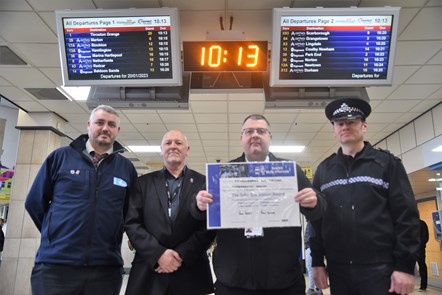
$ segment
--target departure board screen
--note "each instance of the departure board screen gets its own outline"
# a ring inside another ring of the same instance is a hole
[[[64,85],[69,86],[119,85],[124,86],[176,86],[181,84],[181,68],[176,10],[153,9],[149,10],[101,10],[81,12],[58,12],[59,24],[59,41]]]
[[[270,81],[271,86],[288,86],[293,85],[302,86],[353,86],[390,85],[392,81],[392,75],[397,26],[398,9],[392,11],[356,8],[344,9],[319,9],[292,10],[295,14],[286,13],[274,13],[274,41],[272,51],[272,69]]]

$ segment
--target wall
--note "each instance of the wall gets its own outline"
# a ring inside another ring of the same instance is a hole
[[[429,230],[429,241],[426,246],[426,262],[428,269],[428,275],[429,281],[431,285],[437,285],[441,277],[442,273],[440,272],[441,258],[441,246],[440,242],[435,239],[434,229],[432,225],[432,218],[431,213],[436,210],[436,203],[434,199],[418,203],[418,207],[421,219],[426,222]],[[430,262],[434,262],[438,263],[439,271],[438,276],[433,274],[430,266]]]
[[[378,147],[388,150],[401,158],[408,174],[437,163],[442,162],[442,152],[431,152],[432,149],[442,145],[442,104],[439,105],[403,127],[376,145]]]
[[[390,151],[397,156],[401,157],[408,174],[437,163],[442,162],[442,152],[431,152],[435,147],[442,146],[442,104],[439,105],[403,127],[376,145],[376,146]],[[417,203],[421,217],[429,226],[430,240],[427,246],[427,253],[426,260],[428,268],[429,280],[429,285],[442,288],[442,246],[441,241],[434,240],[434,231],[431,220],[431,212],[438,210],[437,203],[442,204],[441,195],[434,191],[434,198]],[[439,275],[437,276],[431,274],[430,263],[436,263]]]
[[[17,154],[19,137],[19,130],[14,127],[17,121],[18,113],[18,109],[2,106],[0,104],[0,117],[6,120],[4,131],[4,138],[3,143],[0,148],[3,149],[3,153],[1,156],[1,164],[9,168],[15,167]]]

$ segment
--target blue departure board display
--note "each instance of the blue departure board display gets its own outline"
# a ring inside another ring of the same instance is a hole
[[[270,84],[276,86],[304,85],[309,86],[354,86],[387,85],[391,84],[396,37],[397,23],[398,9],[394,11],[373,9],[369,11],[357,8],[351,9],[319,9],[297,10],[291,14],[282,9],[285,13],[274,13],[274,41],[272,51],[272,68]]]
[[[60,53],[63,67],[63,83],[68,86],[101,85],[116,85],[159,86],[164,85],[175,86],[181,84],[181,67],[179,47],[179,39],[173,35],[177,35],[176,13],[172,10],[129,10],[121,11],[103,10],[79,12],[58,12]]]

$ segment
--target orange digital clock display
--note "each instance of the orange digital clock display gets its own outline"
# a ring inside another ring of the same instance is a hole
[[[268,41],[202,41],[200,42],[183,42],[184,71],[201,72],[211,71],[254,72],[267,71],[268,61]]]

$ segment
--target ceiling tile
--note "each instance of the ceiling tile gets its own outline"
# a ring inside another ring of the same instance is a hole
[[[419,103],[419,100],[413,99],[387,99],[389,100],[385,100],[380,104],[376,107],[376,111],[378,110],[382,112],[399,112],[397,113],[407,112],[410,110]]]
[[[54,68],[43,68],[39,67],[40,71],[54,83],[54,85],[58,86],[62,86],[63,84],[62,80],[61,71],[60,67]]]
[[[419,69],[419,66],[395,66],[394,68],[393,81],[393,86],[395,86],[403,83],[413,74]]]
[[[420,7],[424,6],[427,1],[428,0],[388,0],[388,5],[394,7]],[[386,5],[386,1],[384,0],[361,0],[360,3],[361,7],[362,6],[381,7]]]
[[[59,114],[63,117],[66,110],[67,109],[68,109],[73,112],[77,112],[80,113],[84,111],[77,105],[68,100],[64,101],[44,100],[40,100],[39,102],[49,110],[51,110]],[[86,124],[88,117],[86,114],[86,120],[83,122]]]
[[[169,7],[178,7],[179,9],[183,11],[190,10],[194,11],[207,10],[224,10],[225,4],[225,0],[213,0],[209,1],[205,0],[194,0],[190,1],[174,0],[162,0],[163,5]]]
[[[296,125],[292,125],[290,132],[295,132],[293,133],[302,132],[316,132],[320,131],[324,124],[318,123],[297,123]],[[329,125],[329,123],[326,124]]]
[[[29,112],[45,112],[49,110],[43,106],[39,103],[34,101],[19,101],[15,103],[21,108]]]
[[[144,139],[124,139],[124,144],[128,146],[143,146],[148,145],[148,142]],[[123,141],[123,139],[121,138],[119,139]]]
[[[411,122],[415,119],[421,114],[418,113],[409,112],[407,113],[402,113],[400,117],[399,118],[395,120],[395,122],[399,123],[403,124],[401,125],[407,124]]]
[[[7,80],[13,84],[22,86],[24,88],[48,88],[55,87],[54,83],[51,81],[38,70],[34,68],[24,66],[22,67],[12,67],[8,68],[4,67],[0,67],[0,76],[6,77]]]
[[[227,102],[221,101],[191,101],[190,104],[191,110],[195,113],[217,113],[222,112],[226,113],[227,111]]]
[[[302,113],[297,116],[296,121],[297,124],[319,123],[323,123],[327,121],[327,119],[324,112],[323,113],[322,109],[320,113]]]
[[[38,18],[36,14],[31,12],[10,12],[0,11],[0,34],[6,41],[11,42],[29,43],[33,42],[38,43],[56,43],[57,39],[55,35],[40,18]],[[32,27],[32,30],[28,29]]]
[[[238,30],[245,33],[246,40],[257,41],[262,41],[271,40],[272,32],[272,27],[268,25],[272,20],[272,10],[255,10],[253,14],[251,13],[249,9],[245,10],[239,10],[235,9],[227,12],[229,16],[233,17],[232,30]],[[257,19],[262,20],[258,22],[253,22]],[[241,1],[234,1],[238,3],[241,3]],[[249,4],[243,3],[247,6]]]
[[[285,114],[265,114],[265,116],[267,119],[271,124],[271,125],[279,123],[293,123],[296,117],[296,114],[291,113],[287,113]]]
[[[1,90],[1,86],[11,86],[11,83],[10,83],[1,77],[0,78],[0,92]]]
[[[32,96],[27,92],[23,90],[14,87],[2,86],[4,87],[0,87],[0,94],[1,94],[6,98],[16,103],[28,101],[29,102],[35,102],[33,96]]]
[[[190,90],[191,96],[191,100],[194,101],[218,101],[218,100],[222,101],[226,101],[228,98],[229,94],[225,93],[218,93],[214,92],[210,93],[199,93],[201,92],[192,93],[192,89]]]
[[[431,59],[427,64],[438,64],[438,65],[442,64],[442,49],[432,58]]]
[[[128,132],[132,133],[137,131],[137,129],[131,124],[127,124],[121,123],[120,125],[120,129],[126,131],[124,132]]]
[[[263,113],[264,107],[264,106],[263,102],[259,102],[253,101],[252,102],[248,101],[229,101],[228,106],[228,111],[231,113],[241,113],[248,112],[249,114],[258,113]]]
[[[228,132],[227,128],[227,124],[200,124],[198,127],[198,131],[202,133],[212,132],[217,133],[224,133]]]
[[[395,62],[396,65],[417,65],[424,64],[434,57],[434,55],[442,49],[442,41],[424,41],[420,42],[410,41],[402,41],[398,43]],[[417,51],[420,54],[416,54]]]
[[[18,43],[14,46],[27,57],[27,61],[30,65],[38,67],[60,67],[59,55],[58,46],[57,44],[45,44],[41,43],[37,44],[26,44]],[[60,75],[60,69],[57,75]]]
[[[20,0],[0,0],[0,4],[1,10],[6,11],[32,11],[32,8],[33,7],[29,6],[28,1]]]
[[[440,17],[442,14],[442,6],[437,7],[433,7],[423,8],[410,23],[401,35],[399,40],[431,40],[442,39],[442,30],[439,29],[442,27],[442,18]]]
[[[38,11],[49,11],[61,9],[73,9],[71,10],[80,9],[94,9],[96,8],[94,4],[95,1],[89,0],[78,0],[74,1],[66,0],[55,0],[57,1],[49,0],[26,0]]]
[[[403,85],[399,87],[388,97],[388,100],[394,100],[398,99],[402,100],[411,99],[413,100],[418,99],[424,99],[441,87],[437,85]],[[442,67],[441,65],[441,69],[442,71]],[[409,81],[412,79],[408,80]]]
[[[167,130],[164,124],[148,124],[150,125],[142,124],[135,123],[133,124],[139,132],[146,133],[150,132],[157,133],[165,133]]]
[[[411,112],[421,114],[436,106],[437,105],[442,101],[440,100],[435,100],[427,99],[421,101],[409,111]]]
[[[442,85],[442,81],[441,77],[442,73],[442,65],[426,65],[428,66],[424,66],[420,69],[408,80],[407,79],[407,84],[437,84]]]
[[[203,11],[188,11],[184,10],[180,12],[180,18],[181,26],[186,27],[186,30],[181,31],[180,35],[181,40],[188,41],[202,41],[206,40],[206,32],[212,30],[220,30],[219,19],[222,16],[224,16],[224,12],[222,10],[218,11]],[[191,3],[194,1],[186,1],[185,2]],[[209,2],[205,0],[204,2]]]
[[[204,147],[224,147],[226,145],[226,141],[225,140],[217,139],[209,139],[207,140],[203,140],[202,143]]]
[[[141,110],[140,112],[142,113],[138,114],[134,113],[124,112],[127,116],[129,120],[131,123],[150,124],[154,124],[163,123],[163,121],[158,114],[154,113],[145,113],[143,114]]]
[[[313,139],[318,134],[314,132],[295,132],[291,131],[288,135],[287,133],[286,139],[285,137],[286,142],[301,141],[308,141]]]
[[[194,114],[195,120],[197,124],[212,123],[227,123],[227,114]]]
[[[194,118],[192,114],[160,114],[160,119],[161,117],[162,122],[173,123],[175,123],[194,124],[195,122]]]
[[[190,124],[172,123],[166,123],[166,126],[168,130],[180,130],[185,133],[196,132],[198,131],[196,124]]]
[[[400,117],[401,113],[381,112],[384,111],[380,109],[373,112],[372,113],[369,118],[368,121],[385,124],[389,124],[393,122],[395,122],[396,119]]]
[[[218,133],[208,132],[201,132],[199,133],[201,140],[222,140],[226,141],[228,138],[228,134],[226,133],[222,133],[216,132]]]
[[[118,135],[118,140],[122,141],[129,140],[145,140],[142,135],[138,132],[120,132]],[[128,145],[127,143],[124,144]]]

